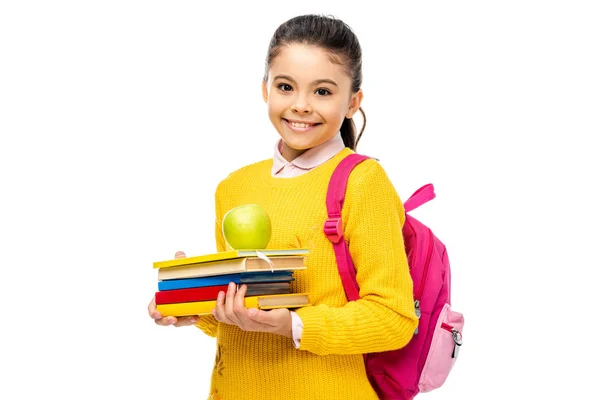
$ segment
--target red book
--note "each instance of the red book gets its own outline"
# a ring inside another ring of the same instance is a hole
[[[197,287],[163,291],[159,291],[155,293],[155,298],[156,304],[166,304],[188,302],[193,302],[216,299],[218,294],[220,291],[227,292],[228,285],[219,285],[215,286]]]
[[[195,302],[216,299],[219,291],[227,292],[228,285],[218,285],[186,288],[171,290],[159,291],[155,293],[156,304],[168,304],[188,302]],[[286,294],[290,293],[290,282],[256,282],[245,284],[247,288],[246,296],[268,295],[277,294]]]

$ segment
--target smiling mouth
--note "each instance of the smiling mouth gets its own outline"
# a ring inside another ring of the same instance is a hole
[[[305,131],[310,129],[321,124],[322,123],[320,123],[298,122],[285,119],[283,119],[289,127],[290,127],[294,130],[301,131]]]

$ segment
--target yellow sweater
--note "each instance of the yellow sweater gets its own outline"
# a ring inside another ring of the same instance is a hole
[[[347,302],[339,275],[332,245],[323,233],[323,225],[327,216],[325,199],[328,183],[335,166],[353,150],[346,148],[324,164],[302,175],[291,178],[275,178],[271,176],[272,159],[249,165],[232,173],[219,184],[216,193],[216,234],[218,251],[226,250],[221,231],[221,218],[230,209],[241,204],[256,203],[265,208],[272,220],[273,232],[268,248],[309,247],[310,251],[306,270],[295,272],[291,290],[298,292],[309,292],[313,306],[295,309],[304,324],[300,348],[296,349],[291,338],[273,334],[243,331],[236,326],[219,323],[210,315],[202,317],[197,326],[217,340],[217,352],[212,377],[210,399],[233,400],[305,400],[318,399],[369,400],[378,398],[367,380],[362,354],[400,348],[410,340],[417,325],[412,296],[412,285],[401,233],[404,216],[401,201],[383,169],[376,160],[366,160],[356,167],[350,177],[342,215],[344,233],[356,268],[361,299],[355,302]]]

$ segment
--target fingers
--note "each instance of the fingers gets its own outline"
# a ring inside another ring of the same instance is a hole
[[[156,319],[154,320],[162,318],[162,315],[156,309],[155,297],[153,296],[148,306],[148,312],[151,318]]]
[[[168,326],[172,325],[178,327],[183,326],[187,326],[192,325],[198,322],[199,318],[198,316],[182,317],[178,318],[171,316],[163,317],[161,313],[156,309],[155,297],[154,296],[148,306],[148,312],[151,318],[154,320],[157,325],[164,326]]]
[[[198,322],[199,318],[200,317],[195,316],[192,316],[188,317],[182,317],[178,318],[176,322],[173,324],[175,327],[188,326],[193,325]]]
[[[178,319],[174,317],[170,316],[166,317],[164,317],[159,319],[155,319],[155,323],[158,325],[163,326],[167,326],[174,325],[178,323]]]
[[[221,291],[220,291],[217,296],[215,307],[212,311],[212,313],[215,318],[218,322],[221,322],[229,324],[233,324],[232,321],[229,321],[225,314],[225,293]]]
[[[220,292],[217,297],[215,309],[213,311],[213,315],[217,321],[228,324],[236,325],[243,329],[244,329],[244,321],[247,321],[245,314],[247,310],[245,306],[244,298],[246,291],[246,287],[244,284],[238,291],[236,284],[232,282],[230,282],[226,293]]]
[[[181,317],[177,318],[172,316],[168,316],[159,319],[155,319],[155,324],[162,326],[168,326],[172,325],[176,327],[188,326],[193,325],[198,322],[199,318],[198,316]]]
[[[155,297],[154,296],[148,306],[148,312],[150,316],[155,322],[157,325],[164,326],[168,326],[172,325],[176,327],[187,326],[192,325],[198,322],[199,317],[195,316],[187,317],[182,317],[178,318],[171,316],[163,317],[161,313],[156,309]],[[181,251],[178,251],[174,254],[176,259],[181,258],[185,258],[186,256],[185,252]]]
[[[226,293],[219,292],[216,302],[216,306],[214,310],[213,309],[213,314],[218,321],[223,323],[235,325],[242,327],[240,324],[241,323],[239,319],[235,314],[233,310],[236,295],[237,291],[236,284],[232,282],[230,282]]]
[[[212,313],[217,321],[223,323],[237,326],[243,330],[250,331],[269,332],[291,337],[291,315],[289,309],[277,309],[268,311],[264,311],[252,308],[246,308],[245,301],[245,296],[247,292],[247,285],[242,285],[238,289],[235,283],[230,283],[226,293],[220,292],[218,295],[215,308]]]
[[[249,320],[247,316],[248,310],[245,305],[245,297],[247,289],[247,285],[241,285],[238,289],[235,284],[230,284],[226,299],[226,313],[230,320],[236,321],[236,325],[245,330]]]
[[[175,254],[174,259],[175,257],[175,259],[186,258],[186,256],[185,252],[181,251],[177,251]]]
[[[148,312],[151,318],[154,319],[157,324],[162,325],[169,325],[176,322],[176,318],[172,317],[169,317],[163,318],[162,314],[156,309],[156,305],[155,298],[154,296],[148,306]]]

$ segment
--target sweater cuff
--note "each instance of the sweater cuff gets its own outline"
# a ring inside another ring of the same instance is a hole
[[[217,322],[213,315],[209,314],[210,315],[205,315],[201,316],[198,322],[194,325],[208,335],[212,337],[216,337],[217,326]]]
[[[292,311],[289,313],[291,314],[292,322],[292,337],[295,348],[299,348],[302,336],[303,330],[303,324],[301,319],[296,312]]]
[[[299,349],[309,351],[318,354],[322,354],[326,346],[323,346],[323,342],[324,338],[323,333],[325,332],[322,314],[315,306],[310,306],[308,307],[303,307],[296,310],[296,312],[301,319],[303,324],[302,338]]]

